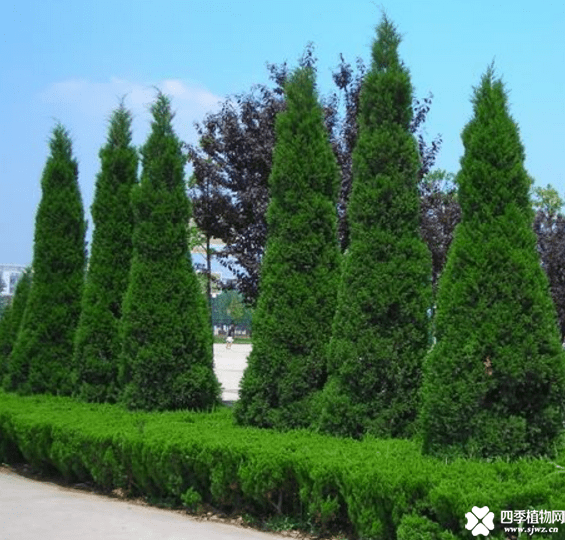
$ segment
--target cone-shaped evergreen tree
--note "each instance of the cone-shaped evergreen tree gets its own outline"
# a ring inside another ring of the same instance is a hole
[[[547,279],[541,267],[532,225],[533,213],[529,195],[530,182],[524,167],[524,152],[517,125],[509,114],[506,93],[502,82],[495,77],[491,66],[474,92],[473,103],[474,115],[462,133],[464,153],[458,178],[462,220],[457,229],[439,285],[436,323],[437,343],[426,359],[423,392],[422,423],[425,451],[432,453],[462,453],[474,456],[545,454],[552,453],[554,440],[562,429],[565,392],[565,365],[558,332],[556,314],[549,292]]]
[[[120,379],[124,385],[124,402],[128,407],[150,410],[190,408],[205,409],[219,402],[220,387],[213,370],[212,333],[205,300],[190,261],[187,230],[190,216],[190,204],[185,190],[184,171],[185,160],[182,154],[180,141],[173,130],[170,100],[160,93],[151,109],[153,116],[150,135],[141,150],[142,160],[142,172],[140,184],[132,189],[134,217],[133,256],[127,291],[124,300],[121,328],[123,347]]]
[[[36,393],[71,394],[71,384],[73,340],[79,316],[85,265],[85,237],[86,225],[78,180],[78,165],[72,153],[72,143],[68,133],[61,125],[56,125],[50,143],[51,154],[47,161],[41,181],[42,195],[36,216],[33,263],[33,278],[22,322],[9,364],[9,387],[25,393]]]
[[[323,350],[330,333],[335,306],[340,257],[336,231],[337,223],[336,204],[339,173],[324,125],[322,111],[317,99],[314,70],[307,67],[296,70],[285,87],[287,103],[286,111],[279,114],[276,121],[276,142],[270,179],[271,199],[267,213],[268,239],[261,274],[260,294],[253,322],[253,348],[240,387],[240,398],[236,405],[235,414],[240,423],[269,427],[290,428],[309,424],[307,402],[314,391],[321,389],[327,376]]]
[[[82,309],[75,337],[74,364],[76,383],[75,394],[82,399],[99,402],[107,401],[114,402],[118,397],[117,379],[118,375],[118,361],[121,350],[121,342],[119,338],[119,326],[123,297],[127,286],[131,262],[133,223],[133,214],[130,202],[131,191],[137,180],[137,153],[131,142],[131,114],[122,104],[111,115],[107,143],[100,151],[101,171],[97,178],[96,190],[92,211],[94,228],[91,253],[82,301]]]
[[[19,280],[11,303],[6,308],[0,320],[0,382],[8,371],[8,365],[11,353],[15,343],[25,309],[31,285],[31,270],[27,268]]]
[[[366,432],[388,436],[403,436],[411,433],[417,412],[422,363],[429,345],[429,319],[427,312],[431,305],[431,257],[419,231],[419,196],[417,188],[419,161],[417,144],[409,129],[412,113],[412,88],[408,70],[400,61],[397,49],[401,39],[394,26],[385,16],[377,28],[377,36],[372,49],[372,67],[366,77],[360,99],[358,140],[353,155],[353,185],[348,211],[351,240],[345,259],[329,353],[329,380],[322,397],[322,413],[317,421],[318,428],[338,435],[359,436]]]

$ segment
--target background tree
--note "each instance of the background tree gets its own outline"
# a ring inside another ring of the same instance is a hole
[[[417,413],[421,366],[428,346],[429,322],[427,311],[431,305],[431,266],[429,253],[420,236],[420,203],[418,189],[419,156],[417,142],[411,132],[412,108],[412,89],[409,73],[400,60],[397,51],[401,36],[385,15],[377,30],[377,37],[373,46],[373,65],[365,79],[360,99],[359,132],[353,156],[353,184],[348,210],[351,240],[346,254],[329,352],[329,381],[322,397],[323,412],[317,423],[322,430],[341,435],[359,436],[366,432],[387,436],[409,435]]]
[[[92,207],[94,227],[90,260],[82,300],[82,309],[76,333],[74,347],[75,392],[80,398],[94,402],[117,401],[119,392],[117,383],[118,359],[121,349],[119,333],[123,297],[126,290],[131,262],[133,221],[130,199],[131,189],[137,182],[137,153],[131,142],[131,114],[122,103],[113,113],[110,119],[107,142],[100,152],[101,170],[97,177],[95,197]]]
[[[428,247],[432,257],[432,283],[434,291],[436,291],[438,279],[445,264],[448,251],[452,241],[455,228],[461,218],[461,210],[457,196],[457,187],[454,175],[444,170],[434,170],[425,175],[419,184],[421,203],[421,234]]]
[[[85,265],[85,234],[86,226],[78,181],[78,166],[72,152],[72,144],[68,133],[60,124],[54,128],[50,143],[51,153],[44,169],[41,182],[42,196],[36,216],[33,261],[33,280],[18,336],[10,360],[7,387],[26,393],[38,393],[69,394],[71,390],[72,356],[74,335],[79,317]]]
[[[507,98],[503,83],[495,78],[492,66],[487,70],[473,96],[473,117],[463,131],[464,154],[458,179],[462,219],[457,229],[439,285],[436,324],[437,343],[426,359],[421,418],[425,452],[437,454],[458,453],[481,457],[552,454],[554,442],[562,429],[565,382],[565,361],[559,337],[555,310],[549,294],[547,278],[541,268],[532,226],[533,214],[529,195],[530,181],[524,167],[524,149],[520,140],[518,127],[508,112]]]
[[[556,189],[552,186],[549,183],[545,188],[537,186],[532,188],[532,205],[536,211],[541,211],[545,214],[551,217],[554,217],[560,214],[564,204],[562,199]]]
[[[212,345],[212,333],[206,303],[190,261],[188,247],[188,230],[190,215],[190,206],[185,189],[184,172],[185,159],[182,153],[181,143],[173,130],[170,100],[160,93],[151,108],[153,118],[150,135],[141,150],[142,162],[141,182],[131,191],[134,216],[133,257],[128,286],[123,305],[122,324],[123,351],[120,378],[124,387],[124,402],[130,408],[152,410],[179,409],[206,409],[219,402],[220,387],[213,370]]]
[[[340,253],[337,241],[337,225],[336,206],[339,174],[315,90],[315,73],[312,68],[303,67],[296,70],[285,85],[287,108],[277,117],[276,128],[277,137],[270,180],[271,199],[267,216],[269,234],[261,277],[260,294],[253,324],[254,344],[240,386],[240,397],[234,410],[238,423],[269,427],[290,428],[307,425],[309,421],[307,410],[310,396],[324,385],[326,374],[324,350],[335,308]]]
[[[199,227],[210,237],[222,238],[226,246],[218,255],[219,260],[237,277],[237,287],[244,295],[247,302],[254,303],[257,298],[261,264],[266,242],[266,225],[265,214],[269,199],[268,180],[272,165],[272,154],[275,141],[275,116],[286,107],[282,88],[289,77],[288,64],[268,64],[269,76],[273,86],[257,85],[251,91],[226,100],[220,112],[207,115],[202,123],[197,126],[201,146],[188,146],[188,155],[194,169],[192,196],[194,204],[194,217]],[[343,251],[348,245],[347,207],[351,185],[351,155],[357,136],[357,119],[360,90],[366,71],[362,61],[358,59],[355,68],[342,59],[333,76],[336,89],[327,99],[322,100],[325,122],[341,173],[342,180],[338,205],[338,233]],[[427,144],[422,134],[424,122],[431,104],[431,96],[413,102],[414,113],[410,125],[411,132],[417,134],[420,151],[420,178],[430,170],[440,147],[441,140],[438,136],[431,144]],[[313,46],[309,45],[299,63],[300,67],[316,68]]]
[[[272,155],[275,139],[274,126],[276,114],[283,109],[284,101],[280,93],[265,86],[257,86],[250,92],[225,101],[220,112],[207,115],[202,124],[196,126],[200,142],[200,147],[187,146],[188,155],[194,171],[191,194],[194,209],[193,216],[198,226],[206,235],[208,246],[212,236],[222,240],[227,247],[217,254],[218,259],[238,278],[238,289],[250,304],[257,300],[260,266],[266,240],[266,229],[265,214],[269,199],[268,180],[271,169]]]
[[[543,267],[549,279],[551,295],[557,310],[561,337],[561,341],[565,341],[565,218],[561,211],[564,203],[556,190],[549,184],[546,188],[538,187],[534,189],[534,197],[533,204],[536,211],[534,223],[534,230],[537,236],[537,244]]]
[[[11,303],[7,305],[0,320],[0,383],[7,372],[10,356],[18,334],[28,297],[31,284],[31,269],[27,268],[24,272],[19,280]]]
[[[215,326],[229,326],[233,325],[250,332],[252,319],[253,310],[243,302],[243,297],[237,290],[223,290],[223,291],[213,299],[211,305],[213,322]]]

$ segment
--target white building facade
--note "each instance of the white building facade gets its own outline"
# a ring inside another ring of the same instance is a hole
[[[21,265],[9,264],[0,264],[0,278],[4,286],[0,294],[3,297],[9,297],[13,296],[18,282],[26,267]]]

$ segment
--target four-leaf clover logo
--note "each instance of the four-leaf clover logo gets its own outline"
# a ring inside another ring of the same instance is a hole
[[[493,524],[494,513],[489,511],[488,505],[481,508],[474,506],[471,512],[468,512],[465,516],[467,519],[466,529],[471,531],[474,536],[481,535],[488,536],[489,532],[494,529],[494,522]]]

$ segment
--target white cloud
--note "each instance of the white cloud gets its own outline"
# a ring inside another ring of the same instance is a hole
[[[176,114],[175,126],[181,138],[194,142],[195,135],[193,125],[195,121],[201,121],[207,113],[218,109],[218,105],[223,99],[198,84],[177,79],[167,79],[154,84],[142,84],[113,76],[108,82],[96,82],[86,79],[70,79],[52,84],[39,94],[39,101],[49,112],[50,116],[58,119],[64,124],[83,126],[90,123],[97,132],[101,124],[105,124],[111,112],[124,96],[126,105],[134,114],[134,139],[139,139],[138,131],[142,131],[142,139],[147,132],[150,120],[149,107],[155,98],[157,88],[170,97],[172,101],[172,107]]]

